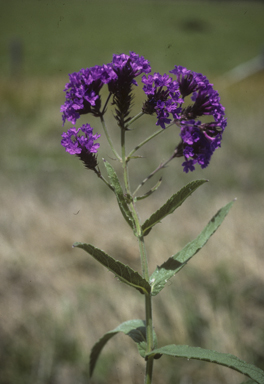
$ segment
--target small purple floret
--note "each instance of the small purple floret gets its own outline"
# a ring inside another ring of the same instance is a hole
[[[93,128],[88,124],[83,124],[80,128],[76,129],[75,127],[71,128],[65,133],[62,134],[62,138],[61,143],[65,148],[66,152],[67,152],[73,155],[78,155],[82,152],[90,153],[92,154],[97,153],[98,149],[101,145],[98,143],[93,143],[102,135],[98,134],[93,135]],[[84,135],[77,135],[83,131]]]
[[[173,120],[176,119],[181,111],[179,104],[180,100],[179,99],[180,96],[178,83],[166,74],[163,75],[163,76],[158,73],[154,73],[154,75],[150,75],[146,78],[145,74],[142,78],[143,90],[147,96],[147,100],[144,104],[143,108],[143,112],[147,114],[151,114],[156,113],[157,117],[156,125],[158,125],[165,129],[165,124],[170,124],[172,120],[170,117],[171,113]]]

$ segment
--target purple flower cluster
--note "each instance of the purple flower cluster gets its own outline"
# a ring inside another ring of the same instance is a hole
[[[222,134],[226,126],[226,122],[224,108],[221,104],[219,95],[204,75],[188,70],[181,66],[177,66],[170,72],[176,79],[166,74],[162,75],[158,73],[146,76],[151,72],[150,63],[142,56],[130,51],[130,54],[113,55],[111,63],[100,66],[91,67],[69,75],[70,82],[65,85],[66,100],[61,108],[63,124],[67,120],[74,124],[80,115],[90,113],[94,116],[102,118],[106,110],[107,103],[112,95],[112,105],[116,105],[114,115],[121,129],[127,129],[127,124],[130,119],[130,110],[133,98],[132,85],[138,85],[135,79],[142,74],[143,90],[147,97],[142,109],[143,113],[157,116],[157,125],[165,129],[168,124],[175,123],[180,129],[181,142],[176,148],[175,157],[184,156],[185,160],[182,165],[185,172],[193,171],[197,163],[203,168],[207,167],[215,149],[221,146]],[[63,134],[62,144],[69,153],[78,155],[80,157],[88,153],[94,156],[100,144],[93,142],[101,135],[93,135],[91,126],[87,124],[78,129],[72,128],[67,132]],[[108,87],[109,97],[102,109],[100,91],[106,83]],[[212,121],[208,123],[201,120],[202,116],[212,116]],[[81,129],[85,136],[77,136]]]
[[[112,80],[117,77],[109,64],[108,65],[98,66],[90,67],[92,68],[83,69],[76,73],[70,74],[69,75],[70,82],[66,84],[64,91],[66,92],[66,101],[61,107],[63,126],[66,120],[67,120],[74,124],[81,114],[91,113],[95,116],[100,116],[101,100],[99,93],[104,84],[108,83]]]
[[[154,75],[149,75],[148,78],[144,75],[142,78],[142,83],[144,84],[143,89],[147,96],[147,100],[143,106],[143,112],[147,114],[151,114],[156,113],[158,119],[156,125],[160,125],[165,130],[165,125],[170,123],[169,115],[172,114],[173,119],[178,119],[178,113],[182,110],[179,107],[180,99],[179,84],[166,74],[163,75],[163,76],[158,73],[154,73]]]
[[[85,164],[86,167],[90,169],[94,169],[97,165],[95,154],[97,152],[100,145],[99,143],[93,143],[102,135],[98,134],[93,135],[93,128],[88,124],[83,124],[80,128],[76,129],[75,127],[71,128],[65,133],[62,134],[62,138],[61,143],[67,152],[73,155],[77,155]],[[83,131],[84,135],[77,135]]]
[[[175,66],[171,73],[175,75],[179,84],[180,93],[183,99],[187,96],[191,95],[191,99],[194,103],[185,108],[181,105],[182,110],[179,124],[181,129],[180,136],[182,140],[183,154],[186,160],[182,163],[185,172],[194,171],[194,165],[198,163],[203,168],[207,167],[210,161],[212,155],[216,148],[221,147],[222,134],[227,124],[225,116],[225,110],[220,102],[220,98],[218,93],[209,82],[206,76],[186,69],[180,66]],[[213,117],[214,121],[207,123],[203,123],[199,120],[194,119],[205,115],[209,115]]]
[[[216,148],[221,146],[222,134],[226,126],[225,109],[221,104],[219,95],[217,91],[213,89],[213,86],[204,75],[189,70],[180,66],[176,66],[170,73],[176,75],[176,81],[167,75],[162,76],[157,73],[156,74],[142,77],[143,89],[147,96],[147,100],[143,106],[143,113],[152,114],[156,113],[157,117],[156,125],[166,128],[164,124],[169,124],[174,121],[180,128],[180,132],[181,142],[178,147],[175,157],[184,156],[185,160],[182,164],[186,173],[194,170],[197,163],[203,168],[207,167],[210,161],[212,155]],[[203,123],[195,118],[207,115],[213,116],[214,121],[209,123]],[[186,96],[190,96],[190,100],[194,103],[185,107],[184,104]]]
[[[75,124],[80,115],[90,113],[97,117],[102,116],[105,111],[101,111],[101,102],[100,91],[104,84],[108,84],[109,91],[114,94],[117,92],[120,85],[129,76],[129,82],[137,85],[135,78],[136,77],[143,73],[148,73],[152,70],[148,61],[131,51],[129,55],[122,54],[120,55],[113,55],[113,59],[111,63],[105,65],[82,69],[78,73],[69,74],[70,82],[66,84],[64,91],[66,92],[66,100],[61,108],[63,124],[67,120],[74,124]]]
[[[115,116],[120,123],[125,123],[131,104],[131,85],[137,85],[135,78],[143,73],[148,73],[152,70],[148,61],[131,51],[129,55],[114,55],[111,63],[105,65],[82,69],[76,73],[69,74],[70,81],[66,85],[64,90],[66,93],[66,101],[61,107],[63,126],[67,120],[74,124],[80,115],[90,113],[96,117],[102,117],[106,110],[106,106],[101,110],[101,103],[100,90],[107,83],[110,95],[113,95],[113,102],[117,107]],[[101,135],[93,135],[93,128],[86,124],[76,130],[75,127],[69,129],[67,133],[63,133],[61,143],[69,153],[79,156],[87,168],[94,169],[97,165],[95,154],[101,144],[93,142]],[[81,130],[85,134],[82,136],[77,136]]]

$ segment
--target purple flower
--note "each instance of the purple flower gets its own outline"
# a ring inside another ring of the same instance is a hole
[[[130,52],[130,55],[123,54],[117,55],[114,54],[111,64],[113,70],[116,74],[116,78],[112,80],[109,84],[109,90],[115,93],[115,86],[118,82],[123,81],[127,81],[131,82],[135,85],[138,85],[134,79],[143,73],[151,73],[151,68],[148,60],[146,60],[142,55],[141,57],[137,54],[133,52]]]
[[[132,87],[133,85],[137,86],[138,85],[135,78],[143,73],[147,73],[151,72],[151,68],[148,61],[142,56],[141,57],[133,52],[130,52],[130,55],[120,54],[122,55],[113,55],[113,59],[111,64],[112,68],[116,75],[108,84],[108,89],[113,95],[113,103],[116,107],[114,116],[118,122],[118,125],[123,129],[125,129],[126,124],[130,119],[129,115],[132,104],[133,95],[132,94]]]
[[[182,164],[185,172],[193,171],[196,163],[200,164],[201,168],[207,167],[210,161],[212,155],[216,148],[221,147],[222,134],[226,126],[225,109],[220,102],[220,98],[218,92],[213,89],[213,84],[210,84],[208,79],[204,75],[186,69],[180,66],[176,66],[170,73],[175,74],[178,84],[182,99],[180,106],[182,108],[179,118],[175,120],[176,124],[180,127],[180,136],[182,141],[179,146],[180,152],[184,156],[186,161]],[[203,123],[195,118],[203,116],[212,116],[214,121],[207,123]],[[185,97],[191,95],[192,104],[184,108]]]
[[[184,169],[184,172],[188,173],[190,171],[194,171],[195,169],[194,164],[197,162],[194,160],[186,160],[186,161],[182,163],[183,168],[184,167],[183,171]]]
[[[77,155],[84,163],[87,168],[93,169],[97,166],[97,162],[95,154],[100,146],[100,143],[93,143],[102,135],[98,134],[93,135],[93,128],[89,124],[85,124],[76,130],[75,127],[71,128],[65,133],[62,134],[62,138],[61,143],[67,152],[73,155]],[[81,131],[85,135],[78,135]]]
[[[66,84],[64,91],[66,92],[66,101],[61,107],[63,126],[66,120],[67,120],[74,124],[75,124],[80,115],[90,113],[97,117],[102,115],[101,109],[101,99],[99,93],[104,84],[106,84],[117,77],[116,73],[112,69],[111,64],[101,66],[95,66],[87,69],[83,69],[76,73],[69,74],[70,82]]]
[[[205,75],[188,70],[184,67],[180,66],[176,66],[173,70],[168,72],[176,75],[182,97],[184,98],[192,93],[193,93],[200,89],[205,88],[206,88],[211,85]]]
[[[224,120],[219,124],[214,122],[202,124],[199,120],[195,121],[195,120],[186,121],[182,120],[180,123],[181,133],[180,131],[180,136],[182,140],[180,144],[182,151],[183,155],[187,162],[182,163],[185,172],[192,171],[194,170],[194,164],[198,163],[203,168],[207,167],[210,161],[212,155],[216,148],[221,146],[222,133],[226,125],[226,120]],[[192,159],[192,164],[190,162]],[[188,166],[191,164],[192,166]]]
[[[154,75],[149,75],[148,78],[144,75],[142,78],[143,85],[143,90],[147,96],[147,100],[144,104],[142,109],[144,113],[152,115],[152,114],[156,113],[157,117],[156,125],[160,125],[165,130],[165,124],[169,124],[172,120],[169,117],[171,113],[173,119],[177,119],[181,111],[179,104],[182,100],[179,99],[180,94],[179,91],[179,84],[166,74],[163,75],[163,76],[158,73],[154,73]]]
[[[100,91],[104,84],[108,84],[109,91],[113,96],[113,104],[117,105],[117,115],[122,124],[125,122],[124,117],[128,115],[130,109],[132,97],[131,90],[132,85],[137,85],[135,78],[143,73],[148,73],[152,70],[148,61],[142,57],[131,51],[129,55],[122,54],[118,55],[114,55],[111,63],[101,66],[96,66],[86,69],[82,69],[76,73],[69,74],[70,82],[66,84],[64,91],[66,92],[66,101],[61,107],[63,126],[66,120],[74,124],[80,115],[90,113],[96,117],[100,117],[105,113],[105,108],[101,111],[101,102]],[[124,118],[120,120],[120,115]]]

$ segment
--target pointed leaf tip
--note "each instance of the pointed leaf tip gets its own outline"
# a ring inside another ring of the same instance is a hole
[[[172,195],[170,199],[160,208],[145,221],[142,226],[144,237],[151,231],[152,227],[158,223],[168,215],[173,213],[197,188],[209,180],[202,179],[200,180],[196,180],[189,183],[180,190],[176,194]]]
[[[160,266],[158,266],[151,276],[150,279],[152,287],[152,295],[154,296],[158,294],[165,286],[168,280],[171,278],[184,267],[191,258],[206,244],[209,239],[214,233],[222,223],[227,214],[235,201],[232,201],[222,208],[216,213],[203,230],[195,239],[186,245],[183,249],[173,256],[171,257]]]

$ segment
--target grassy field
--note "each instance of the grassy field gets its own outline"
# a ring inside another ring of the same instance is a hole
[[[264,114],[263,71],[231,86],[224,84],[224,74],[237,65],[257,56],[262,50],[264,27],[263,23],[264,7],[259,2],[97,1],[10,1],[1,3],[0,25],[3,32],[0,36],[0,109],[1,121],[0,162],[0,198],[1,204],[0,227],[0,384],[72,384],[88,382],[88,360],[91,346],[107,331],[130,318],[144,318],[144,303],[139,294],[115,280],[111,274],[81,251],[71,248],[73,241],[87,241],[105,250],[111,255],[139,271],[137,243],[125,225],[113,197],[92,173],[86,172],[78,160],[66,154],[60,145],[61,125],[60,106],[64,101],[63,89],[69,73],[92,65],[110,62],[113,53],[135,51],[149,59],[154,71],[167,72],[177,64],[206,74],[219,91],[227,112],[228,122],[221,149],[217,150],[208,168],[188,175],[183,174],[179,161],[171,164],[163,173],[163,184],[154,196],[138,205],[143,220],[173,193],[193,179],[205,178],[211,181],[202,187],[175,213],[154,229],[147,239],[151,271],[195,237],[219,208],[237,196],[237,201],[223,225],[199,254],[162,292],[154,301],[155,328],[161,345],[171,342],[199,346],[233,354],[264,369],[264,338],[263,315],[264,264],[263,257],[264,206],[263,199],[264,176],[263,169]],[[144,364],[130,340],[117,335],[103,351],[92,383],[138,384],[143,382]],[[240,384],[244,377],[227,369],[200,362],[163,358],[155,362],[154,383],[205,384]],[[175,144],[168,132],[144,149],[140,168],[131,169],[132,181],[135,185],[169,155]],[[22,64],[12,65],[10,45],[18,40],[23,46]],[[155,120],[141,119],[136,140],[155,129]],[[111,162],[111,153],[103,137],[98,159],[105,157]],[[103,133],[97,122],[89,120],[97,132]],[[111,131],[114,141],[118,140],[118,132],[114,127]],[[141,108],[139,100],[135,105],[135,113]]]

